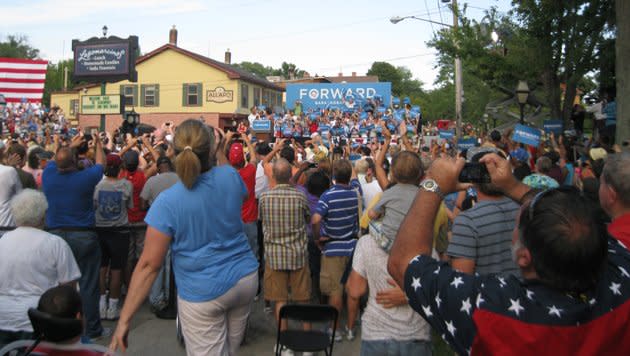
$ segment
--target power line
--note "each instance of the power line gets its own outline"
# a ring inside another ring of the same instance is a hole
[[[324,28],[321,26],[311,28],[296,32],[270,34],[257,37],[238,39],[216,43],[216,45],[230,45],[236,43],[242,43],[277,38],[285,38],[308,33],[315,33],[325,31],[331,29],[335,29],[349,27],[360,24],[383,20],[389,20],[389,17],[377,17],[341,24],[334,26],[327,26]],[[423,13],[420,11],[411,12],[410,15],[419,16],[430,16],[433,14],[437,14],[436,10],[440,8],[434,8],[432,9],[428,9]]]
[[[435,33],[431,17],[429,14],[429,20],[431,21],[430,23],[432,32],[435,36]],[[427,0],[424,0],[425,6],[426,10],[427,8],[427,13],[429,12],[428,9],[428,7]]]
[[[344,64],[343,67],[354,67],[368,65],[378,61],[385,62],[389,62],[408,59],[421,57],[434,55],[438,53],[434,52],[431,52],[429,53],[425,53],[414,55],[384,59],[377,60],[370,62],[350,64]],[[322,71],[337,69],[338,68],[336,65],[335,67],[321,68],[315,68]]]

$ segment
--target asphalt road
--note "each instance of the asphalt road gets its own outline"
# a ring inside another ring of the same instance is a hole
[[[129,348],[126,355],[137,355],[142,356],[147,355],[185,355],[185,349],[177,342],[175,320],[160,320],[150,312],[148,304],[145,304],[133,319],[129,339]],[[261,299],[253,304],[252,312],[250,316],[250,321],[245,341],[239,350],[238,355],[273,355],[277,329],[277,325],[272,314],[264,314],[264,303]],[[333,355],[359,355],[360,347],[360,330],[352,342],[345,340],[334,344]],[[109,344],[110,338],[104,338],[95,342],[105,345]],[[103,321],[105,327],[115,328],[115,322]],[[319,355],[324,355],[323,351]]]

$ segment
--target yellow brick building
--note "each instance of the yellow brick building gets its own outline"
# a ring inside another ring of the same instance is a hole
[[[226,52],[225,62],[220,62],[183,49],[177,46],[177,30],[171,30],[170,42],[139,58],[136,63],[138,83],[125,82],[107,83],[106,94],[124,94],[125,111],[135,110],[140,116],[140,122],[156,127],[167,121],[172,121],[176,124],[188,118],[203,118],[207,123],[220,128],[231,127],[233,123],[245,119],[253,105],[264,105],[273,107],[282,105],[283,88],[235,67],[230,64],[231,53]],[[81,95],[100,95],[100,85],[96,84],[76,88],[72,91],[51,93],[51,104],[60,106],[71,120],[84,128],[99,126],[100,115],[82,115],[80,109]],[[112,131],[122,124],[122,115],[107,115],[106,124],[107,131]]]

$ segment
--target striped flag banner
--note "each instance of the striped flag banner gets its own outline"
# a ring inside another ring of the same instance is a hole
[[[48,61],[44,60],[35,60],[11,58],[4,58],[0,57],[0,94],[4,95],[7,102],[19,102],[23,101],[34,102],[41,102],[43,92]]]

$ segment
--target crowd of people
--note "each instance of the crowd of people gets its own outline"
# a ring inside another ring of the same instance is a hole
[[[125,351],[132,317],[147,300],[155,312],[176,303],[188,355],[235,355],[244,336],[252,302],[261,297],[283,330],[288,326],[279,318],[280,309],[288,303],[329,303],[345,316],[329,334],[338,342],[361,336],[361,355],[431,355],[431,334],[439,335],[459,354],[512,354],[524,350],[623,354],[628,352],[630,281],[630,151],[603,134],[587,141],[569,134],[548,135],[537,148],[514,142],[510,130],[476,134],[475,147],[460,149],[456,139],[424,140],[428,136],[439,137],[438,126],[422,122],[420,111],[404,99],[399,107],[382,108],[377,101],[358,110],[295,111],[276,116],[269,108],[255,108],[234,132],[213,128],[194,118],[177,125],[169,121],[148,135],[46,129],[46,124],[63,122],[60,111],[18,109],[20,129],[9,133],[0,150],[0,225],[7,227],[0,241],[0,286],[0,346],[34,337],[27,313],[47,290],[59,285],[79,286],[83,327],[81,342],[112,335],[110,349]],[[262,118],[275,118],[272,140],[258,140],[251,127]],[[102,327],[101,320],[118,320],[115,332]],[[169,289],[176,288],[176,300],[169,300]],[[176,286],[168,282],[171,267]],[[282,348],[282,355],[293,355],[293,350]]]

